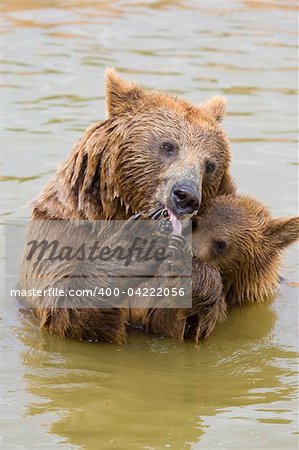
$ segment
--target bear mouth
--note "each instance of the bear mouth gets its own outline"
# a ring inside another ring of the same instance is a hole
[[[160,205],[159,207],[153,210],[149,211],[143,211],[132,216],[131,216],[129,220],[137,220],[142,218],[146,219],[167,221],[171,223],[172,230],[171,232],[178,235],[181,235],[183,226],[181,220],[174,213],[171,209],[165,207]]]
[[[169,209],[165,210],[168,212],[169,218],[169,219],[171,222],[174,234],[181,235],[182,233],[182,223],[174,213]]]

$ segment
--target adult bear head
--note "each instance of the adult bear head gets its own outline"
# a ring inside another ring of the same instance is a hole
[[[217,195],[234,192],[234,185],[229,173],[230,155],[229,141],[220,123],[225,111],[226,101],[221,97],[215,97],[198,106],[178,97],[162,92],[147,90],[135,83],[124,81],[113,68],[106,71],[106,93],[107,119],[88,128],[65,163],[61,165],[54,177],[35,202],[34,216],[38,217],[55,218],[77,218],[93,220],[106,218],[123,219],[142,211],[149,211],[159,207],[166,207],[172,215],[179,219],[193,216],[207,200]]]

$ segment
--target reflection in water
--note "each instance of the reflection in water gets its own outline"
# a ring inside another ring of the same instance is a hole
[[[29,318],[24,318],[17,335],[24,347],[21,356],[25,369],[24,376],[28,391],[37,398],[26,411],[26,416],[47,415],[49,411],[59,413],[59,419],[52,424],[50,431],[63,437],[67,442],[88,448],[155,448],[169,447],[177,449],[190,448],[209,430],[212,416],[233,412],[233,418],[237,407],[237,418],[246,420],[247,409],[252,407],[257,421],[290,424],[289,415],[282,410],[269,415],[268,405],[290,400],[294,394],[295,388],[285,377],[296,379],[295,370],[288,364],[296,357],[293,351],[280,348],[270,341],[275,322],[275,314],[269,304],[248,307],[240,317],[239,311],[233,310],[230,318],[210,340],[197,349],[191,344],[180,345],[169,341],[134,335],[127,346],[96,345],[64,340],[37,332]],[[246,442],[246,436],[238,436],[238,448],[242,448],[242,441]]]
[[[128,79],[134,79],[147,86],[181,94],[198,104],[216,92],[228,97],[228,113],[224,125],[232,141],[234,175],[241,191],[255,195],[271,207],[274,215],[295,215],[297,208],[297,149],[296,66],[297,26],[294,2],[287,0],[225,1],[193,0],[131,0],[117,1],[79,0],[1,0],[2,19],[1,102],[3,114],[2,152],[4,157],[0,181],[5,188],[3,217],[20,218],[29,216],[29,209],[23,207],[34,198],[86,127],[105,116],[103,72],[108,65],[114,66]],[[21,317],[9,302],[2,308],[3,346],[4,356],[0,387],[5,400],[3,415],[3,448],[74,448],[91,450],[100,448],[135,449],[189,449],[296,448],[295,428],[297,408],[295,396],[298,321],[297,288],[282,287],[282,294],[270,305],[257,305],[231,311],[229,317],[212,338],[197,349],[190,344],[181,345],[168,341],[133,335],[127,346],[94,345],[64,340],[40,333],[36,322],[30,317]],[[296,249],[290,249],[282,275],[295,282],[298,267]]]

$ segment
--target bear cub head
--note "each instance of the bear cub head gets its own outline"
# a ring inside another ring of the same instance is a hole
[[[261,203],[255,199],[247,196],[222,195],[212,200],[203,211],[201,215],[193,218],[192,244],[194,257],[206,262],[219,270],[223,280],[224,290],[228,301],[232,303],[241,303],[245,301],[260,301],[273,294],[278,282],[278,270],[282,251],[299,238],[299,217],[283,218],[273,218],[267,208]]]

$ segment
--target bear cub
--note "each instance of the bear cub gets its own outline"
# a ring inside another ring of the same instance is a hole
[[[241,304],[247,301],[256,302],[271,297],[274,293],[279,281],[278,272],[282,251],[299,238],[299,217],[279,218],[272,217],[268,209],[259,201],[249,196],[233,195],[222,195],[211,201],[200,215],[192,219],[193,223],[192,244],[194,257],[218,269],[221,275],[225,297],[228,304]]]
[[[234,304],[242,304],[246,302],[258,302],[270,297],[275,293],[279,279],[278,273],[282,251],[299,238],[299,217],[281,218],[273,218],[267,208],[259,201],[251,197],[238,195],[223,195],[215,198],[209,202],[199,215],[192,218],[193,227],[192,236],[193,265],[192,276],[192,308],[188,309],[156,310],[151,313],[147,327],[149,332],[180,340],[190,339],[196,342],[209,336],[219,322],[224,320],[226,316],[227,306]]]

